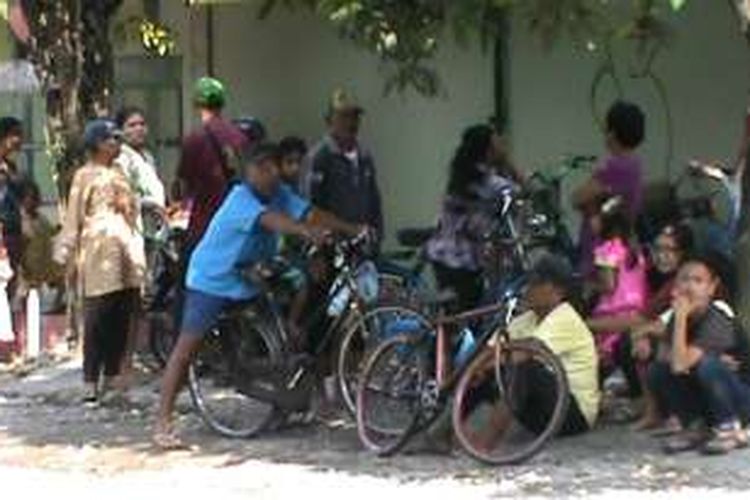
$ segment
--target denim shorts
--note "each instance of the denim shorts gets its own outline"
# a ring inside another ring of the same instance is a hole
[[[211,328],[215,326],[221,314],[228,309],[243,302],[231,299],[188,289],[185,292],[185,296],[183,304],[182,322],[180,334],[196,338],[202,338]]]

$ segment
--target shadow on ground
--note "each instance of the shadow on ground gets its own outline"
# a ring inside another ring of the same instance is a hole
[[[362,450],[353,427],[331,429],[321,426],[311,426],[270,433],[254,440],[240,441],[224,439],[209,433],[191,410],[189,398],[183,396],[180,401],[180,425],[184,439],[197,446],[191,451],[163,453],[154,450],[150,443],[150,427],[157,396],[156,374],[140,371],[131,404],[126,407],[85,408],[78,402],[80,372],[73,363],[38,371],[25,378],[0,380],[0,465],[39,468],[109,475],[127,471],[167,469],[185,465],[218,468],[230,468],[257,461],[299,465],[322,471],[336,471],[358,476],[383,477],[402,482],[455,479],[475,484],[497,484],[498,496],[537,495],[553,497],[625,489],[660,491],[685,487],[743,489],[750,483],[750,469],[746,465],[750,452],[742,451],[724,457],[708,458],[692,455],[665,457],[659,453],[657,443],[624,427],[599,429],[583,437],[559,440],[526,465],[503,468],[491,468],[478,464],[457,451],[449,456],[428,455],[413,448],[406,453],[389,459],[379,459]]]

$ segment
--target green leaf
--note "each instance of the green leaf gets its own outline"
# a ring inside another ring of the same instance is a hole
[[[686,4],[688,0],[669,0],[671,6],[674,11],[678,11],[682,9]]]
[[[276,6],[277,0],[265,0],[258,11],[257,17],[262,20],[267,19]]]

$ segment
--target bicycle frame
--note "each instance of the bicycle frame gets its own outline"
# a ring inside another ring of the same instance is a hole
[[[346,304],[341,313],[334,317],[323,333],[321,340],[312,354],[317,360],[330,346],[337,332],[346,322],[353,311],[362,311],[365,307],[363,299],[359,295],[355,278],[355,274],[358,267],[350,264],[349,259],[344,259],[343,263],[336,269],[338,275],[341,279],[334,278],[333,282],[326,296],[326,300],[315,308],[312,314],[306,319],[303,330],[307,330],[326,316],[330,305],[336,296],[346,288],[349,288],[349,297]],[[261,297],[267,310],[272,315],[274,323],[281,336],[285,346],[289,341],[289,336],[284,319],[280,313],[272,290],[263,287]]]
[[[501,320],[495,320],[491,327],[487,327],[476,344],[477,346],[464,363],[456,370],[452,370],[452,357],[450,353],[450,345],[449,338],[452,333],[447,331],[446,326],[451,325],[457,325],[472,320],[489,316],[508,308],[508,304],[504,302],[474,309],[457,315],[440,318],[436,324],[436,379],[441,396],[453,391],[456,384],[465,371],[482,352],[482,347],[486,345],[492,336],[496,334],[503,324],[507,324],[508,318],[512,314],[507,311]]]
[[[436,335],[435,371],[439,397],[444,397],[452,391],[465,371],[483,351],[482,347],[488,344],[491,337],[501,332],[503,327],[509,324],[520,300],[520,291],[525,283],[525,273],[529,266],[526,249],[512,215],[512,209],[516,200],[512,189],[506,189],[501,193],[499,217],[505,224],[509,238],[507,242],[512,248],[516,263],[516,272],[498,288],[504,292],[497,302],[453,315],[438,317],[434,324]],[[450,336],[456,332],[445,327],[463,324],[499,313],[504,310],[505,314],[496,318],[486,327],[476,343],[476,348],[469,355],[467,360],[456,370],[452,370],[450,347]]]

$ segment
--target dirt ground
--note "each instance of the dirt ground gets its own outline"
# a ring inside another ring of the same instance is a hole
[[[501,468],[483,467],[457,451],[447,457],[414,452],[379,460],[361,449],[352,425],[337,429],[315,426],[291,429],[247,441],[226,440],[210,433],[192,412],[189,397],[180,400],[180,425],[186,440],[196,445],[189,451],[163,453],[155,451],[149,443],[150,428],[157,395],[157,374],[142,372],[127,408],[84,408],[80,403],[80,368],[73,360],[36,370],[23,377],[0,373],[0,483],[4,491],[29,491],[34,498],[50,493],[59,498],[107,497],[112,498],[149,498],[177,493],[193,495],[221,494],[222,498],[288,498],[311,493],[329,498],[373,497],[414,498],[414,494],[471,498],[584,498],[673,498],[747,498],[750,481],[750,450],[736,452],[725,457],[707,458],[694,454],[668,458],[660,453],[655,441],[622,427],[601,428],[583,437],[560,440],[524,466]]]

